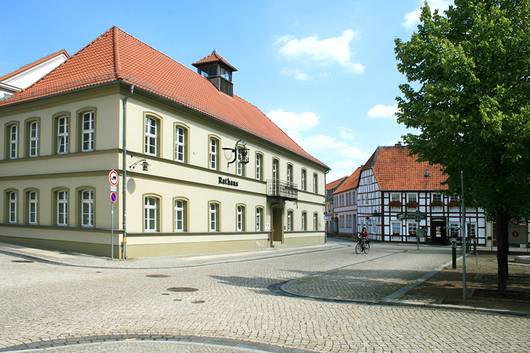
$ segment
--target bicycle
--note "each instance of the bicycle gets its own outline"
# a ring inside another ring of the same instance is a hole
[[[362,252],[365,254],[368,254],[370,249],[370,244],[368,239],[366,239],[366,240],[359,236],[357,238],[357,243],[355,247],[355,253],[358,254]]]

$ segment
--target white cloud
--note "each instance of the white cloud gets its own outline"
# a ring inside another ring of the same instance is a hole
[[[283,36],[279,38],[278,42],[281,46],[279,50],[280,54],[288,58],[297,59],[304,61],[310,60],[324,64],[338,64],[353,74],[360,74],[364,72],[364,65],[352,61],[351,42],[359,37],[358,33],[350,29],[346,29],[340,36],[320,39],[318,36],[311,36],[302,38],[298,38],[291,36]]]
[[[350,159],[361,160],[367,157],[366,153],[359,148],[354,146],[347,142],[342,140],[337,139],[331,136],[323,134],[317,134],[309,137],[303,140],[303,147],[311,151],[320,152],[332,152],[343,157],[346,157]]]
[[[299,69],[295,68],[293,69],[283,68],[280,73],[285,76],[291,77],[297,80],[302,81],[307,81],[311,79],[309,75],[303,71]]]
[[[350,139],[354,138],[355,134],[353,133],[352,129],[344,127],[340,127],[338,128],[339,136],[343,139]]]
[[[301,132],[311,129],[319,124],[319,117],[313,112],[303,112],[299,113],[286,111],[280,109],[268,111],[267,115],[273,122],[281,128],[296,141],[300,142],[302,137]]]
[[[421,1],[421,5],[415,10],[405,14],[402,24],[403,27],[410,29],[414,27],[419,24],[421,13],[421,8],[423,5],[423,1]],[[447,10],[449,6],[453,4],[453,0],[427,0],[432,13],[437,9],[441,13],[446,10]]]
[[[342,160],[338,160],[333,162],[328,166],[332,169],[326,177],[326,182],[330,182],[342,177],[351,175],[355,169],[366,161],[359,162],[358,160],[350,159],[344,159]]]
[[[375,104],[377,105],[372,106],[367,113],[367,116],[371,118],[394,118],[395,114],[398,110],[397,104],[391,105]]]

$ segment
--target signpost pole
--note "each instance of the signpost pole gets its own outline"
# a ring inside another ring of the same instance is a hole
[[[112,203],[111,206],[111,259],[114,259],[114,203]]]
[[[461,180],[461,225],[462,243],[463,255],[462,259],[463,263],[463,300],[466,300],[467,287],[466,276],[466,256],[467,244],[465,224],[465,214],[464,191],[464,187],[463,172],[462,169],[460,174]]]

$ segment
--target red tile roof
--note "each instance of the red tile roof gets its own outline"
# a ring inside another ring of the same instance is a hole
[[[203,64],[215,62],[221,62],[223,63],[234,71],[238,70],[232,65],[224,58],[214,50],[212,53],[201,59],[193,63],[192,65],[196,67],[201,66],[201,64]]]
[[[328,167],[303,149],[256,107],[238,96],[229,96],[219,91],[207,79],[116,27],[112,27],[57,68],[31,86],[10,98],[0,102],[1,107],[94,86],[118,81],[133,85],[138,89],[154,94],[201,113],[211,118],[224,122],[284,148],[327,169]]]
[[[347,177],[348,176],[345,176],[330,182],[326,184],[326,190],[330,190],[334,189],[340,185]]]
[[[432,165],[427,162],[419,162],[416,157],[409,154],[409,150],[407,146],[394,146],[390,147],[379,147],[362,169],[373,168],[374,174],[381,190],[390,191],[394,191],[447,190],[448,186],[442,184],[447,178],[440,165]]]
[[[69,59],[69,54],[63,49],[48,55],[29,64],[25,65],[20,68],[16,70],[6,74],[0,77],[0,81],[3,81],[15,76],[40,64],[45,62],[61,54],[65,55],[67,59],[68,57]]]
[[[340,185],[334,193],[335,194],[341,193],[347,191],[354,189],[356,189],[358,185],[360,174],[362,169],[363,168],[359,167],[346,179],[346,181]]]

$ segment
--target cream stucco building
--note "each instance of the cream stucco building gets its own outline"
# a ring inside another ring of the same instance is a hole
[[[0,241],[109,256],[113,242],[115,255],[129,258],[143,256],[249,250],[278,246],[296,246],[324,243],[325,165],[307,153],[254,106],[233,94],[232,73],[236,69],[215,52],[193,64],[199,72],[192,71],[114,26],[31,87],[0,103],[0,134],[5,142],[0,145]],[[111,240],[111,206],[107,176],[110,169],[118,170],[121,179],[115,211],[115,235]],[[246,141],[248,163],[227,163],[230,152],[222,148],[235,148],[237,141]]]

